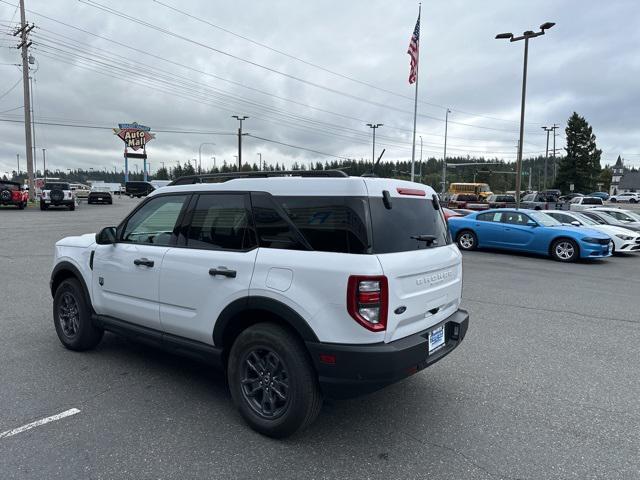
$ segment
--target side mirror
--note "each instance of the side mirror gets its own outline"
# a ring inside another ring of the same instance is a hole
[[[571,221],[571,225],[576,226],[581,226],[581,223],[579,221],[573,220],[575,221]]]
[[[528,223],[527,221],[527,226],[532,227],[538,227],[538,223],[537,223],[533,221],[529,221]]]
[[[114,244],[116,241],[116,227],[106,227],[96,234],[96,243],[100,245],[105,245]]]

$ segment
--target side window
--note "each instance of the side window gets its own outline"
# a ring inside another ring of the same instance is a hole
[[[278,207],[271,196],[263,193],[251,193],[251,200],[254,220],[258,237],[259,246],[266,248],[297,250],[306,250],[307,248],[300,241],[294,227],[285,218],[283,213],[281,214]]]
[[[557,213],[553,216],[562,223],[572,224],[570,223],[577,220],[568,215],[564,214]]]
[[[250,219],[250,213],[247,194],[202,194],[198,197],[190,223],[187,235],[187,246],[191,248],[225,250],[245,250],[255,247],[256,243]]]
[[[590,218],[594,221],[599,224],[605,224],[605,223],[601,218],[596,215],[592,214],[588,212],[580,212],[584,215],[585,215]]]
[[[480,221],[493,222],[500,222],[501,220],[502,213],[498,212],[494,212],[490,213],[486,213],[480,214],[475,218]]]
[[[517,225],[526,225],[530,221],[529,217],[521,213],[517,212],[507,212],[502,214],[502,222],[505,223]]]
[[[295,197],[279,197],[275,198],[289,218],[305,238],[314,250],[330,252],[361,254],[368,253],[369,247],[367,224],[367,198],[361,197],[318,196],[317,197],[297,196]]]
[[[148,202],[133,214],[125,226],[121,237],[121,241],[132,243],[137,243],[164,246],[169,246],[177,220],[185,202],[187,195],[168,195],[154,198]]]

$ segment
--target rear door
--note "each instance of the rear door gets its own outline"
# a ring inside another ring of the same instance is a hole
[[[110,316],[155,329],[160,330],[158,292],[161,264],[166,253],[175,240],[175,228],[188,196],[183,194],[158,196],[145,203],[130,216],[120,232],[118,242],[111,245],[97,245],[95,250],[92,288],[94,295],[94,307],[97,313]]]
[[[168,333],[211,344],[214,323],[224,307],[238,299],[247,297],[257,254],[256,236],[251,220],[249,194],[243,193],[221,193],[200,194],[194,197],[184,222],[185,227],[181,232],[177,247],[168,250],[164,257],[159,283],[160,315],[163,330]]]
[[[372,246],[388,282],[388,315],[385,341],[389,342],[427,329],[443,320],[457,310],[462,286],[461,256],[457,248],[451,242],[441,211],[435,209],[432,199],[418,196],[411,197],[392,193],[391,209],[385,207],[382,197],[370,196],[369,201],[370,205],[373,240]],[[432,244],[413,238],[419,235],[430,235],[434,240]]]
[[[530,245],[533,241],[536,232],[537,224],[528,216],[522,212],[514,211],[503,212],[501,220],[503,225],[503,233],[500,240],[500,245],[505,247],[523,250],[529,249]]]

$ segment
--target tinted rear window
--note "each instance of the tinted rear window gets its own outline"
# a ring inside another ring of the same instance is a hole
[[[459,201],[475,201],[479,200],[477,195],[469,194],[459,194],[455,196],[454,200]]]
[[[392,209],[385,208],[382,198],[370,197],[369,201],[371,216],[373,237],[372,252],[376,254],[410,251],[429,248],[426,242],[410,238],[417,235],[432,235],[436,237],[436,242],[431,248],[435,246],[442,246],[450,243],[449,233],[440,211],[435,209],[432,201],[422,198],[418,199],[406,198],[392,198]]]
[[[66,190],[70,190],[70,185],[67,183],[46,183],[44,186],[44,190],[51,190],[55,189]]]
[[[601,198],[593,197],[584,197],[582,201],[583,206],[584,205],[602,205],[603,203]]]
[[[275,198],[288,217],[314,250],[332,252],[360,254],[369,253],[370,244],[367,229],[367,199],[363,197],[297,197],[281,196]]]

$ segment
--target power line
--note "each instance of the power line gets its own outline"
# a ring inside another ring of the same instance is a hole
[[[175,12],[246,41],[304,64],[358,84],[401,98],[404,98],[413,101],[413,97],[389,90],[322,66],[252,39],[221,26],[213,23],[200,17],[158,0],[152,0],[156,3]],[[481,117],[499,121],[508,122],[518,124],[517,120],[504,119],[484,114],[479,114],[451,108],[449,108],[453,111],[467,115]],[[446,110],[446,106],[422,100],[417,102],[423,104]],[[539,126],[540,124],[531,122],[526,124]]]
[[[4,93],[1,95],[0,96],[0,100],[10,93],[12,91],[21,83],[22,79],[23,78],[19,78],[17,82]]]

